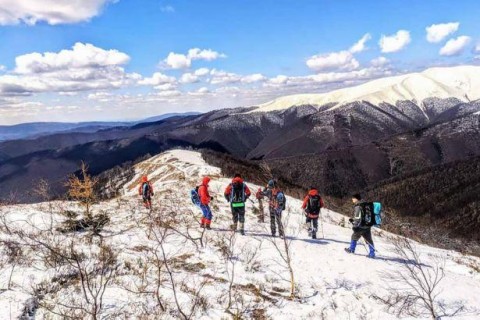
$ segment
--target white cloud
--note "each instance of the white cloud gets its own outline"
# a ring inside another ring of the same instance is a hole
[[[209,74],[210,70],[207,68],[202,68],[195,70],[194,74],[197,76],[201,77]]]
[[[382,56],[380,56],[380,57],[372,59],[370,62],[372,66],[377,67],[381,67],[387,65],[390,61],[386,58]]]
[[[233,83],[241,81],[242,78],[243,77],[237,74],[219,70],[214,69],[210,71],[211,78],[210,81],[211,84],[220,84]]]
[[[185,69],[190,67],[193,60],[197,60],[212,61],[221,58],[226,58],[225,54],[214,51],[210,49],[205,49],[193,48],[188,51],[188,54],[183,54],[171,52],[169,54],[165,60],[163,60],[163,65],[168,68],[175,69]]]
[[[267,78],[263,75],[259,73],[255,74],[253,74],[245,76],[242,77],[241,81],[244,83],[250,83],[261,82],[267,80]]]
[[[279,85],[284,84],[288,81],[288,77],[284,75],[279,75],[275,77],[270,79],[269,80],[268,82],[275,85]]]
[[[0,76],[0,95],[6,96],[23,95],[28,95],[39,92],[53,92],[65,95],[80,91],[93,90],[112,89],[134,84],[140,80],[141,76],[135,73],[126,73],[122,65],[129,61],[129,56],[117,50],[107,50],[96,47],[90,44],[76,43],[71,50],[63,50],[57,53],[52,52],[42,53],[32,53],[23,55],[16,58],[16,65],[13,72]]]
[[[185,69],[190,67],[192,62],[190,58],[183,54],[173,53],[175,52],[170,52],[166,59],[165,58],[164,62],[169,68],[176,69]]]
[[[339,52],[334,52],[325,54],[315,55],[309,58],[306,63],[309,68],[316,71],[345,70],[353,70],[359,68],[359,62],[354,58],[353,54],[349,51],[341,51]]]
[[[143,85],[157,86],[163,84],[176,82],[176,80],[174,77],[168,76],[164,74],[159,72],[155,72],[152,76],[152,77],[142,79],[138,81],[138,84]]]
[[[35,52],[19,56],[15,59],[16,63],[15,72],[21,74],[31,74],[56,71],[59,70],[67,70],[73,68],[77,69],[84,68],[94,68],[108,66],[122,65],[128,63],[130,59],[128,55],[117,50],[106,50],[96,47],[91,44],[76,43],[71,50],[63,50],[57,53],[47,52],[42,54]]]
[[[158,90],[159,91],[174,91],[176,89],[176,85],[175,85],[172,83],[164,83],[166,84],[161,84],[154,87],[154,89]]]
[[[205,49],[193,48],[188,51],[188,53],[187,57],[191,59],[192,60],[203,60],[210,61],[215,60],[219,58],[226,58],[226,55],[222,53],[217,52],[210,49]]]
[[[407,46],[411,41],[411,39],[409,31],[403,30],[399,30],[395,34],[387,36],[383,34],[379,41],[379,45],[383,53],[390,53],[397,52],[401,50]]]
[[[367,41],[371,40],[371,35],[368,33],[367,33],[357,42],[351,47],[349,51],[353,53],[358,53],[363,51],[367,49],[366,44]]]
[[[180,81],[180,83],[188,84],[191,83],[195,83],[199,81],[199,77],[197,75],[190,73],[184,73],[181,77],[179,81]]]
[[[430,26],[426,28],[427,35],[426,36],[427,41],[431,43],[436,43],[440,42],[450,35],[458,30],[459,26],[459,22],[450,22],[452,23],[433,24]]]
[[[456,56],[462,54],[465,49],[467,45],[471,42],[471,38],[467,36],[459,36],[459,37],[452,39],[451,39],[440,49],[439,54],[443,56]]]
[[[87,21],[100,14],[104,6],[109,3],[116,2],[113,0],[0,0],[0,25],[13,25],[23,23],[30,25],[34,25],[39,22],[42,21],[52,25],[72,23],[77,23],[83,21]]]

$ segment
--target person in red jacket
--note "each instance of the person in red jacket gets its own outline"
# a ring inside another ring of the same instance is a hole
[[[240,232],[243,236],[245,233],[244,229],[245,219],[245,204],[246,200],[250,197],[251,193],[249,188],[244,182],[240,174],[235,174],[235,175],[232,181],[226,188],[224,194],[226,200],[230,203],[232,212],[233,223],[231,226],[231,230],[237,230],[239,221],[240,223]]]
[[[211,221],[213,217],[211,210],[209,206],[210,201],[213,199],[209,194],[208,185],[211,180],[210,177],[206,176],[205,178],[204,176],[202,183],[199,187],[198,189],[198,193],[200,200],[200,207],[202,211],[201,228],[211,229]]]
[[[305,197],[303,202],[302,207],[306,216],[306,222],[309,227],[309,235],[311,235],[312,239],[316,239],[316,233],[318,229],[318,219],[320,214],[321,208],[325,206],[323,200],[319,194],[317,188],[311,187],[309,192]]]
[[[141,179],[141,183],[138,190],[140,196],[142,196],[144,205],[147,209],[151,209],[152,207],[152,202],[151,198],[154,194],[153,187],[147,176],[143,176]]]

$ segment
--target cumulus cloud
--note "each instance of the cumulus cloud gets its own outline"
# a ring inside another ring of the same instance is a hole
[[[381,56],[376,58],[375,58],[370,61],[371,65],[375,67],[381,67],[386,65],[391,61],[385,57]]]
[[[213,69],[209,72],[211,76],[210,83],[216,85],[220,84],[233,83],[241,81],[242,77],[242,76],[239,75],[234,73],[228,72],[221,70]]]
[[[137,73],[126,73],[122,65],[129,61],[129,56],[117,50],[107,50],[88,44],[76,43],[71,50],[63,50],[57,53],[52,52],[42,53],[32,53],[23,55],[16,58],[14,71],[0,76],[0,96],[29,95],[38,92],[53,92],[66,94],[81,91],[119,88],[130,84],[134,84],[142,78]]]
[[[463,53],[467,45],[471,42],[471,38],[467,36],[459,36],[459,37],[452,39],[451,39],[440,49],[439,54],[443,56],[455,56],[459,55]]]
[[[116,1],[112,0],[2,0],[0,3],[0,25],[13,25],[23,23],[30,25],[34,25],[39,22],[45,22],[51,25],[77,23],[83,21],[87,21],[100,14],[104,6],[109,3]]]
[[[15,72],[21,74],[31,74],[61,70],[85,68],[95,68],[107,66],[123,65],[129,62],[130,58],[128,55],[117,50],[106,50],[96,47],[91,44],[76,43],[71,50],[63,50],[57,53],[52,52],[40,53],[35,52],[19,56],[15,59],[16,65]]]
[[[431,43],[438,43],[440,42],[450,35],[458,30],[460,23],[458,22],[452,22],[450,23],[432,24],[431,26],[427,27],[426,28],[427,35],[426,36],[427,41]]]
[[[411,41],[411,39],[409,31],[403,30],[398,30],[395,34],[391,35],[383,35],[379,41],[379,45],[383,53],[392,53],[397,52],[401,50],[407,46]]]
[[[359,62],[354,58],[353,54],[349,51],[342,51],[338,52],[334,52],[325,54],[315,55],[309,58],[306,63],[309,68],[318,72],[323,71],[336,70],[353,70],[359,68]]]
[[[173,83],[177,80],[174,77],[168,76],[160,72],[156,72],[150,77],[149,77],[142,79],[138,81],[138,84],[143,85],[157,86],[163,84],[169,83]]]
[[[255,73],[257,74],[253,74],[245,76],[242,77],[241,82],[246,83],[253,83],[265,81],[267,78],[263,75],[259,73]]]
[[[189,68],[192,64],[192,60],[197,60],[212,61],[221,58],[226,58],[225,54],[214,51],[210,49],[205,49],[193,48],[188,51],[187,55],[178,53],[170,52],[166,59],[163,60],[163,66],[173,69],[184,69]]]
[[[356,53],[361,52],[367,49],[366,44],[367,41],[371,40],[371,35],[368,33],[367,33],[357,42],[351,47],[349,51],[353,53]]]
[[[207,68],[202,68],[195,70],[194,74],[197,76],[201,77],[209,74],[210,70]]]
[[[199,76],[196,75],[192,73],[184,73],[181,77],[179,81],[180,81],[180,83],[188,84],[191,83],[195,83],[199,81]]]

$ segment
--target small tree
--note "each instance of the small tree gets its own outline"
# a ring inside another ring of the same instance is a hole
[[[98,178],[92,178],[88,173],[88,165],[82,161],[80,169],[81,178],[73,174],[69,176],[66,186],[68,189],[68,196],[72,199],[80,202],[81,205],[85,207],[85,211],[87,218],[91,218],[91,207],[94,203],[96,199],[95,188],[98,183]]]

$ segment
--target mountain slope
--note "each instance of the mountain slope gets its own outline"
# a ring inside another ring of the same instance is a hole
[[[266,112],[286,109],[293,106],[308,105],[324,106],[330,104],[336,104],[333,108],[357,101],[362,101],[377,105],[384,103],[396,105],[398,101],[415,101],[420,110],[424,111],[421,104],[426,98],[437,98],[441,99],[454,98],[467,102],[480,99],[480,66],[457,66],[459,67],[437,68],[428,69],[422,72],[384,78],[368,82],[359,86],[341,89],[321,94],[299,94],[279,98],[261,105],[251,112]]]
[[[378,229],[374,233],[379,257],[375,260],[366,259],[361,245],[356,255],[348,255],[343,250],[350,238],[351,229],[338,226],[343,216],[328,210],[323,211],[323,229],[326,239],[313,241],[306,237],[303,217],[299,212],[300,201],[289,197],[284,220],[288,225],[287,234],[291,242],[292,262],[299,299],[288,300],[288,272],[269,237],[268,223],[258,223],[252,212],[258,203],[247,202],[247,236],[236,235],[231,257],[226,264],[224,259],[225,247],[229,236],[230,210],[222,195],[223,189],[231,180],[220,175],[220,170],[205,163],[198,153],[186,151],[169,151],[135,165],[135,177],[124,184],[122,197],[94,205],[93,212],[106,214],[111,218],[102,231],[102,247],[113,247],[116,254],[114,279],[107,285],[100,318],[133,317],[175,319],[179,317],[167,270],[161,269],[162,285],[158,294],[166,310],[161,312],[154,291],[157,270],[154,263],[156,253],[166,253],[167,261],[175,268],[172,277],[177,286],[177,298],[184,311],[188,309],[199,287],[202,304],[193,314],[194,319],[218,319],[230,316],[225,313],[233,265],[235,269],[232,289],[235,303],[231,310],[240,310],[245,319],[350,319],[396,319],[374,296],[387,297],[385,273],[399,273],[405,262],[396,254],[388,238],[389,234]],[[45,306],[52,306],[56,312],[63,310],[60,305],[77,306],[83,302],[80,283],[74,269],[60,260],[54,265],[54,257],[42,244],[27,241],[21,249],[25,258],[14,268],[11,289],[0,292],[0,319],[15,318],[24,315],[31,319],[43,319],[49,313]],[[31,234],[42,237],[47,244],[56,243],[69,244],[85,254],[83,262],[90,266],[95,260],[95,248],[100,247],[99,240],[89,241],[88,232],[76,233],[60,233],[54,229],[65,220],[65,212],[81,214],[82,209],[73,203],[55,202],[41,204],[0,207],[2,216],[8,223],[10,235],[1,227],[0,240],[17,241],[16,229],[22,232],[18,235]],[[447,308],[459,300],[469,312],[479,304],[476,298],[480,295],[480,274],[473,267],[480,265],[480,259],[415,244],[425,266],[435,266],[438,259],[446,259],[440,297]],[[211,189],[213,197],[214,229],[204,235],[205,246],[195,245],[181,235],[187,232],[193,237],[199,236],[198,224],[199,210],[190,203],[188,192],[206,173],[212,177]],[[148,174],[156,190],[153,212],[141,208],[136,191],[139,179],[142,174]],[[171,231],[162,246],[155,240],[168,225],[157,223],[169,218],[177,232]],[[10,272],[1,272],[0,287],[6,288]],[[476,313],[461,314],[462,319],[475,319]],[[31,288],[43,288],[34,300]],[[11,265],[7,262],[4,270],[11,270]],[[10,261],[3,255],[0,261]],[[276,243],[282,245],[282,241],[277,238]],[[249,185],[255,191],[257,186]]]

